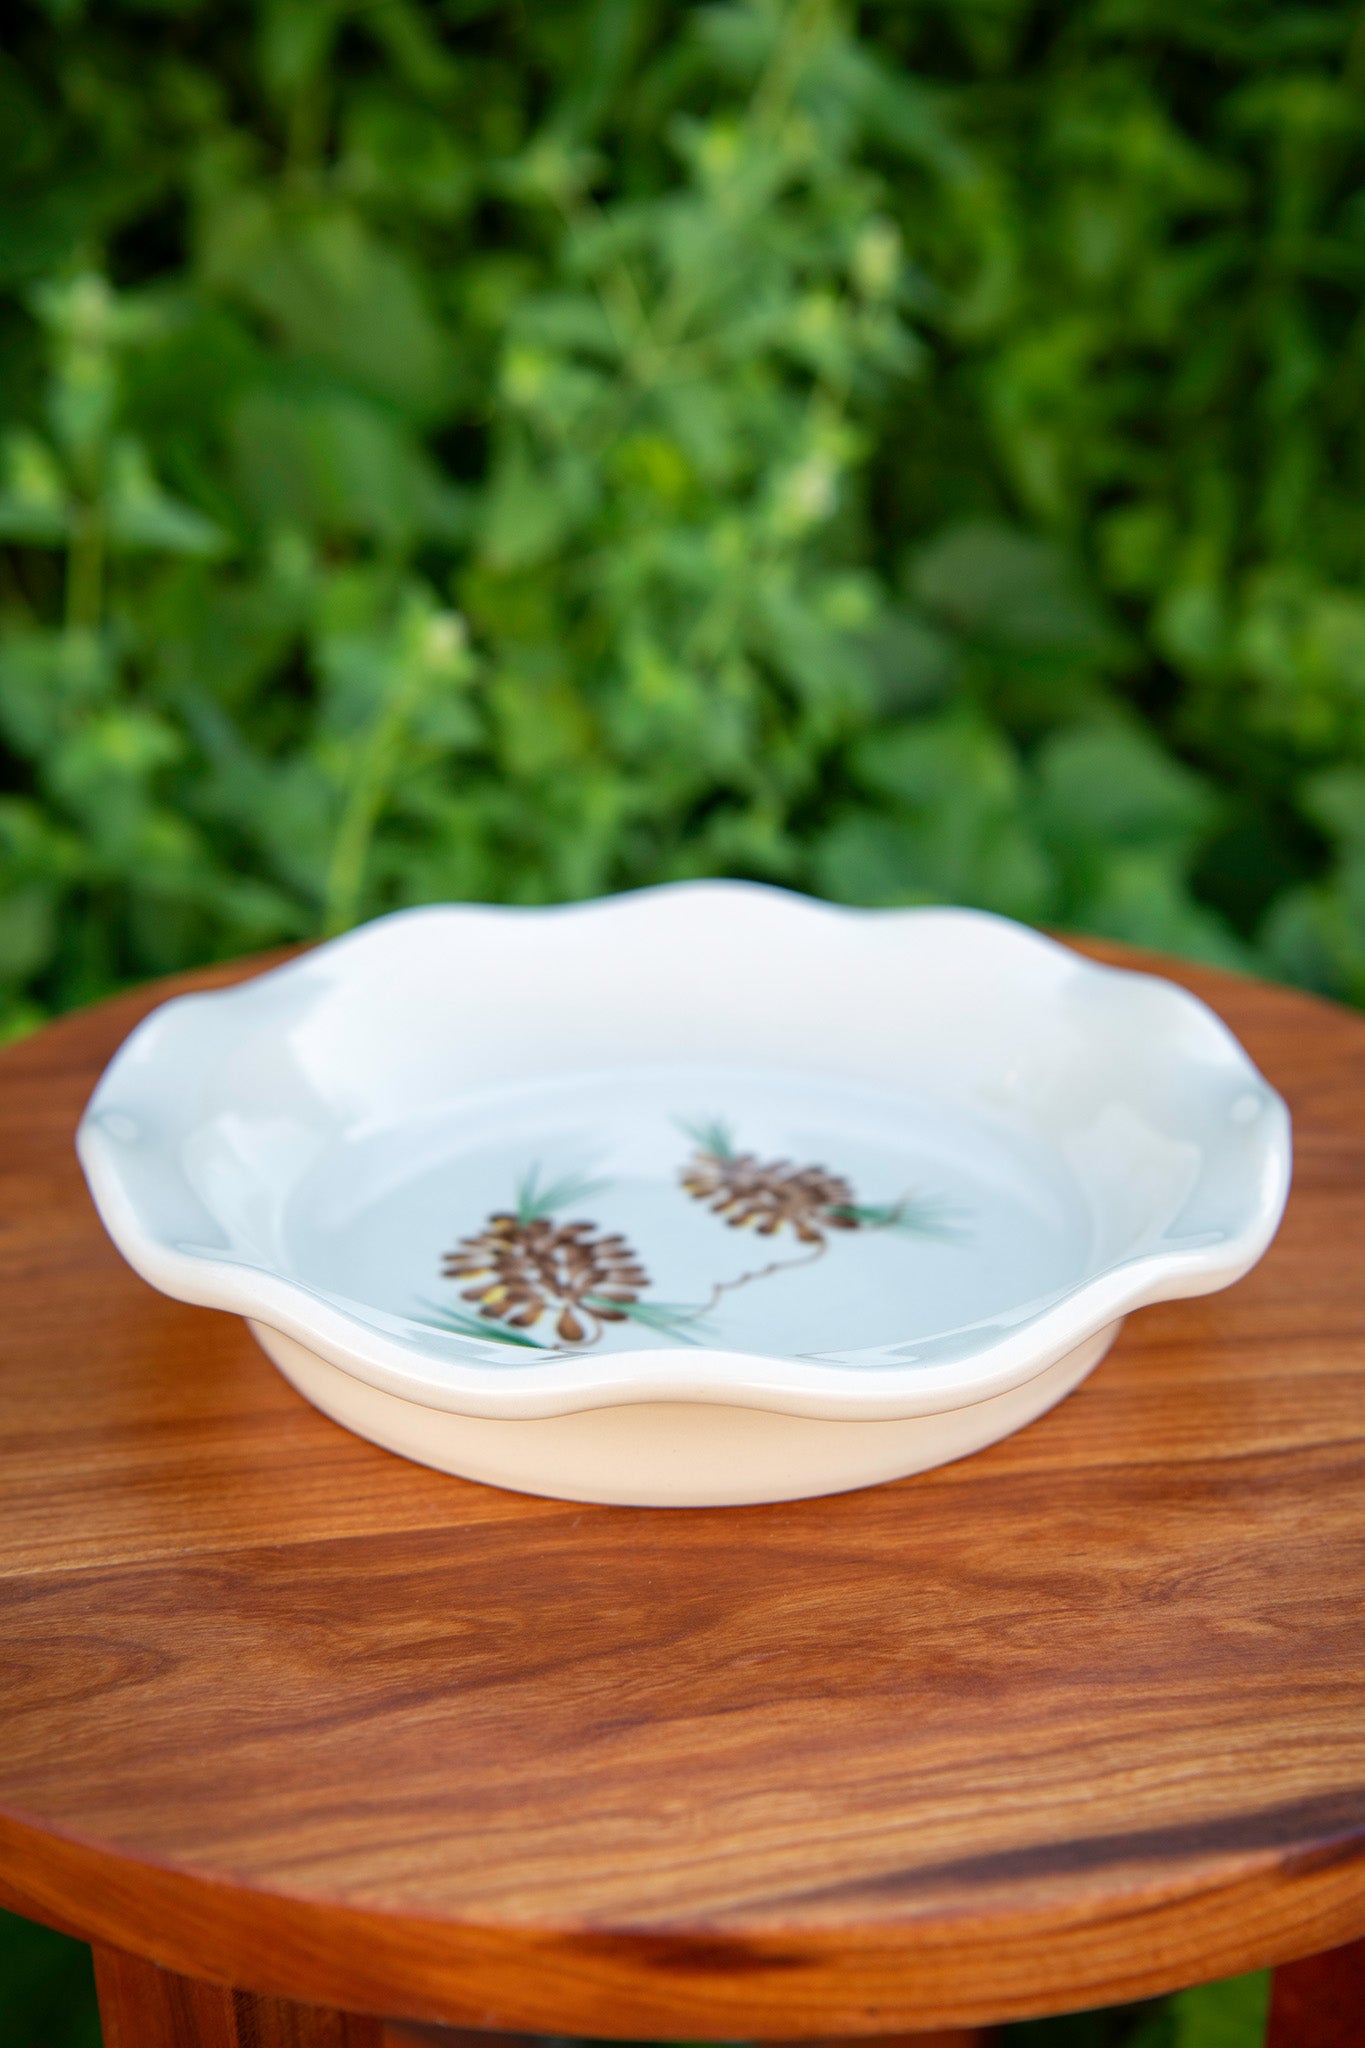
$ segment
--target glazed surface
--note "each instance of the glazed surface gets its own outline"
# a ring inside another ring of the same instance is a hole
[[[1109,970],[1013,921],[964,909],[851,910],[750,883],[705,880],[557,907],[433,905],[383,916],[234,991],[164,1004],[119,1048],[79,1126],[77,1150],[107,1229],[136,1272],[178,1300],[247,1315],[388,1395],[474,1417],[525,1420],[632,1402],[712,1401],[846,1422],[901,1419],[964,1407],[1020,1386],[1139,1306],[1231,1285],[1265,1252],[1289,1186],[1287,1109],[1216,1015],[1168,979]]]
[[[1365,1499],[1365,1020],[1288,992],[1160,962],[1219,1009],[1295,1113],[1297,1181],[1279,1238],[1253,1274],[1226,1293],[1142,1311],[1080,1391],[1033,1425],[972,1459],[890,1486],[813,1502],[673,1515],[529,1499],[421,1470],[339,1430],[288,1388],[237,1319],[179,1305],[141,1284],[105,1239],[71,1153],[71,1132],[97,1072],[161,987],[64,1022],[0,1058],[0,1261],[7,1311],[0,1349],[0,1716],[0,1879],[9,1902],[182,1968],[294,1997],[507,2028],[727,2040],[885,2032],[1099,2004],[1308,1952],[1365,1932],[1365,1638],[1360,1597]]]

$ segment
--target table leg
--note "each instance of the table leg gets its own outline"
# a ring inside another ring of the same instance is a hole
[[[382,2048],[384,2029],[380,2020],[221,1987],[171,1972],[131,1954],[96,1944],[93,1951],[104,2048]]]
[[[1278,1967],[1274,1974],[1266,2048],[1358,2048],[1365,2039],[1365,1939]]]
[[[395,2023],[227,1988],[177,1974],[129,1953],[96,1944],[93,1949],[104,2048],[427,2048],[477,2048],[477,2044],[529,2044],[532,2037],[483,2035],[464,2030]],[[766,2044],[763,2048],[989,2048],[993,2030],[953,2029],[861,2040]]]

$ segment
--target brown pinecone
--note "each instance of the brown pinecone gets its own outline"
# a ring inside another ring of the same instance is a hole
[[[646,1274],[626,1239],[618,1234],[598,1235],[594,1223],[578,1221],[560,1225],[545,1217],[522,1221],[510,1212],[492,1214],[483,1230],[462,1240],[443,1260],[443,1275],[475,1282],[461,1291],[464,1299],[478,1304],[479,1316],[528,1330],[548,1314],[554,1317],[556,1334],[565,1343],[597,1342],[605,1323],[627,1320],[623,1312],[605,1304],[634,1302],[649,1283]]]
[[[785,1160],[762,1162],[752,1153],[722,1153],[700,1148],[681,1173],[681,1184],[692,1198],[706,1202],[733,1227],[753,1226],[760,1235],[773,1236],[788,1225],[802,1244],[824,1244],[828,1230],[857,1228],[857,1218],[851,1213],[855,1198],[851,1185],[842,1177],[816,1165],[798,1167]]]

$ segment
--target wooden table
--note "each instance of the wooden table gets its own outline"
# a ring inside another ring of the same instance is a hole
[[[98,1069],[169,983],[59,1023],[0,1058],[0,1387],[0,1901],[96,1942],[107,2038],[119,2048],[376,2048],[384,2014],[484,2029],[694,2040],[835,2038],[956,2027],[1123,2000],[1357,1941],[1365,1924],[1365,1018],[1234,977],[1169,967],[1223,1013],[1293,1106],[1299,1167],[1286,1225],[1264,1265],[1230,1293],[1140,1312],[1089,1383],[1036,1425],[974,1458],[892,1486],[797,1505],[677,1512],[586,1507],[489,1490],[404,1463],[344,1432],[301,1402],[234,1319],[172,1304],[137,1281],[108,1245],[77,1174],[70,1134]],[[1365,2039],[1365,1976],[1350,2033],[1329,2031],[1354,1955],[1280,1972],[1280,2042]],[[173,985],[229,981],[242,966]]]

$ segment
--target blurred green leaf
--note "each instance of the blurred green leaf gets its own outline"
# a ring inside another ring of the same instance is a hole
[[[1173,2048],[1261,2048],[1267,2023],[1271,1980],[1268,1972],[1261,1972],[1213,1984],[1196,1987],[1177,1994],[1173,2002],[1175,2021]]]
[[[867,736],[853,751],[852,769],[864,787],[895,808],[885,816],[851,814],[838,822],[816,843],[816,877],[823,891],[843,900],[879,904],[948,900],[968,903],[1022,917],[1046,917],[1053,901],[1053,866],[1025,814],[1023,774],[1009,746],[985,723],[954,714],[904,724]]]
[[[131,438],[119,437],[110,448],[104,505],[109,543],[114,548],[145,549],[168,555],[213,555],[222,552],[227,543],[224,533],[194,508],[170,496],[157,482],[145,449]]]
[[[974,521],[944,532],[914,554],[908,572],[909,587],[921,604],[949,624],[971,634],[1025,647],[1091,654],[1103,653],[1111,642],[1102,613],[1074,568],[1056,546],[1010,529]]]
[[[1233,966],[1247,964],[1248,954],[1221,919],[1193,898],[1186,878],[1199,849],[1220,819],[1218,796],[1202,778],[1168,755],[1136,723],[1113,722],[1059,731],[1041,747],[1037,761],[1039,819],[1063,880],[1061,919],[1075,928]]]
[[[1211,829],[1220,811],[1216,793],[1204,780],[1162,750],[1140,726],[1116,721],[1059,732],[1041,748],[1037,763],[1043,820],[1058,843],[1082,850],[1133,847],[1182,853]]]
[[[338,388],[283,381],[246,390],[225,422],[235,487],[254,518],[270,529],[291,526],[327,534],[358,535],[399,547],[432,538],[449,541],[467,527],[468,511],[463,495],[448,484],[403,420],[368,398]]]
[[[327,366],[354,385],[417,419],[440,413],[455,389],[458,361],[451,341],[434,316],[424,284],[410,262],[351,212],[336,210],[296,212],[274,204],[260,192],[244,192],[224,201],[212,216],[205,254],[208,276],[215,286],[254,310],[292,357]],[[321,12],[306,5],[303,14]]]
[[[63,545],[69,537],[71,526],[67,488],[61,467],[43,438],[31,431],[16,427],[4,439],[4,484],[0,491],[0,538],[44,545]]]
[[[1165,2009],[1149,2018],[1132,2036],[1125,2048],[1263,2048],[1269,2004],[1270,1976],[1263,1972],[1191,1988],[1175,1995]]]

